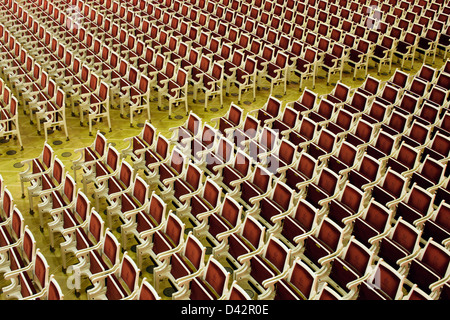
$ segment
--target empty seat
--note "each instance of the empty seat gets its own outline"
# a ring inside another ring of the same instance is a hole
[[[411,260],[408,264],[404,266],[406,277],[405,283],[411,287],[415,284],[427,294],[431,294],[434,286],[436,282],[444,280],[448,277],[450,270],[449,268],[450,264],[450,256],[447,249],[431,239],[429,239],[416,257]]]
[[[372,244],[375,246],[378,257],[384,261],[396,270],[400,270],[402,266],[414,257],[420,249],[420,242],[422,231],[417,230],[413,225],[405,221],[400,217],[392,227],[386,233],[378,235],[371,239]]]
[[[353,237],[351,237],[348,243],[343,248],[338,255],[331,258],[324,262],[324,264],[329,271],[323,275],[319,275],[322,281],[326,281],[330,287],[337,291],[341,295],[343,300],[351,299],[357,296],[360,283],[366,280],[372,270],[372,264],[375,256],[374,252],[370,250]]]
[[[325,270],[325,265],[322,264],[338,252],[343,247],[343,236],[342,229],[333,222],[332,220],[325,217],[314,230],[314,233],[308,233],[298,236],[298,242],[301,243],[302,250],[299,254],[300,258],[308,264],[315,272],[320,273]]]
[[[243,267],[236,271],[236,280],[241,281],[247,281],[257,293],[259,295],[263,294],[267,291],[266,283],[276,277],[286,273],[289,271],[290,251],[279,239],[271,235],[270,235],[266,243],[258,253],[253,255],[241,258],[241,260]]]
[[[184,286],[189,283],[189,280],[199,275],[205,267],[205,255],[206,249],[197,237],[193,236],[192,231],[188,235],[184,244],[180,251],[174,253],[168,258],[158,264],[154,269],[154,289],[159,290],[161,281],[168,279],[177,292]]]
[[[133,259],[129,257],[128,252],[125,252],[120,263],[109,273],[92,276],[91,280],[94,286],[87,291],[87,300],[121,300],[125,299],[140,289],[138,284],[140,271]]]
[[[434,195],[433,195],[421,187],[414,184],[411,188],[401,200],[402,201],[398,202],[394,208],[394,217],[397,218],[402,217],[403,220],[415,225],[417,220],[426,216],[430,215],[433,211]]]
[[[183,237],[185,225],[174,213],[170,212],[161,227],[151,229],[147,232],[141,235],[143,240],[136,248],[137,260],[138,267],[143,265],[144,256],[151,261],[150,265],[156,265],[168,258],[175,252],[180,250],[184,244],[184,237]]]
[[[374,185],[368,186],[365,191],[371,190],[371,197],[373,198],[382,205],[389,207],[397,202],[401,201],[402,197],[406,194],[407,179],[398,173],[388,168],[387,170],[380,180]]]
[[[189,279],[189,282],[185,284],[181,290],[172,295],[172,299],[177,300],[217,300],[219,299],[228,293],[228,286],[229,274],[225,269],[214,257],[210,257],[206,265],[202,270],[202,272],[193,278]]]
[[[405,279],[405,276],[400,274],[398,271],[393,268],[382,259],[379,259],[367,280],[361,283],[356,300],[400,300],[404,295],[402,290]]]

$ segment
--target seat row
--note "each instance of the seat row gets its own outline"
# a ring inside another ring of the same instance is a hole
[[[0,176],[0,273],[0,279],[6,284],[1,288],[4,299],[21,300],[64,300],[64,295],[59,284],[56,280],[54,275],[50,273],[50,267],[45,257],[37,245],[34,235],[26,224],[23,215],[14,202],[14,198],[8,189],[2,177]]]

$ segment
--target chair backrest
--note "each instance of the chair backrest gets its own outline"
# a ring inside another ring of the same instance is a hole
[[[194,164],[193,163],[189,163],[186,170],[186,175],[185,179],[188,184],[196,190],[198,189],[202,181],[203,171]]]
[[[48,300],[62,300],[64,299],[64,295],[61,288],[59,284],[56,280],[52,274],[50,277],[50,278],[48,286],[47,299]]]
[[[219,297],[223,295],[228,285],[229,274],[223,266],[214,258],[210,257],[207,264],[206,269],[204,276],[204,280],[212,287]]]
[[[124,253],[121,264],[120,269],[120,277],[126,285],[131,292],[133,292],[138,286],[139,277],[140,271],[138,267],[132,258],[126,253]]]
[[[204,265],[205,255],[206,249],[197,237],[195,237],[191,231],[188,235],[184,244],[184,257],[194,266],[195,270],[200,270]]]
[[[110,264],[113,265],[119,263],[120,259],[119,255],[121,246],[117,239],[112,233],[110,230],[106,230],[105,234],[102,240],[103,246],[102,244],[102,249],[104,256],[102,257],[108,259]]]
[[[39,251],[37,251],[33,269],[34,281],[38,286],[41,290],[47,287],[47,286],[49,279],[49,271],[50,267],[44,255]]]
[[[165,222],[164,230],[166,235],[177,245],[181,243],[182,240],[183,242],[183,237],[185,226],[185,225],[174,213],[170,212],[169,213]]]
[[[403,286],[404,280],[404,276],[402,276],[381,258],[376,265],[370,277],[367,281],[367,284],[371,287],[380,290],[392,300],[394,300],[399,296],[401,296],[401,291]]]
[[[139,292],[138,300],[160,300],[161,298],[158,294],[157,292],[152,285],[148,282],[146,278],[144,278],[141,283],[141,286]]]

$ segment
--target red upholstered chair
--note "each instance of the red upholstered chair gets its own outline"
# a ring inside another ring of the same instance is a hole
[[[356,300],[399,300],[404,296],[403,289],[403,285],[405,280],[405,276],[400,274],[398,271],[393,268],[382,259],[379,258],[368,279],[361,283]]]
[[[100,242],[94,246],[79,250],[76,253],[76,257],[79,261],[77,264],[71,265],[68,272],[74,274],[68,278],[72,280],[72,283],[75,289],[75,293],[78,297],[80,294],[82,278],[89,278],[89,279],[112,272],[120,263],[120,256],[119,256],[121,248],[120,244],[116,238],[108,228]]]
[[[25,195],[24,191],[25,185],[24,187],[25,182],[29,182],[30,180],[35,178],[38,176],[49,172],[54,160],[55,154],[52,148],[49,144],[45,142],[42,150],[40,154],[35,158],[24,160],[21,163],[26,167],[25,170],[19,173],[22,191],[22,197],[26,196]]]
[[[225,115],[220,117],[214,118],[210,121],[213,121],[215,125],[214,128],[218,129],[221,133],[225,135],[226,129],[234,128],[239,126],[242,123],[243,119],[244,110],[232,102],[229,109]]]
[[[420,219],[416,222],[416,226],[422,230],[423,230],[422,237],[423,240],[428,240],[432,238],[435,242],[443,245],[448,248],[450,241],[450,225],[448,219],[448,215],[450,212],[450,205],[443,201],[442,201],[432,214],[424,217]]]
[[[184,244],[184,233],[185,225],[174,213],[170,212],[169,213],[163,224],[156,228],[151,229],[147,232],[141,234],[142,240],[143,240],[136,248],[138,266],[142,266],[145,255],[151,262],[151,264],[156,265],[168,258],[175,252],[179,251]]]
[[[75,182],[77,179],[77,170],[81,169],[83,165],[90,166],[88,165],[93,164],[103,158],[106,152],[108,145],[107,140],[102,133],[98,130],[96,134],[95,138],[92,144],[85,147],[74,150],[75,153],[79,153],[79,157],[72,162],[73,164],[74,176]]]
[[[270,234],[269,237],[265,244],[257,254],[252,254],[243,257],[239,260],[243,263],[243,267],[235,271],[235,279],[238,281],[245,281],[249,283],[259,296],[264,294],[267,290],[267,283],[277,277],[281,277],[289,272],[290,262],[290,249],[277,238]]]
[[[160,282],[168,279],[176,291],[180,291],[192,279],[204,272],[205,264],[205,255],[206,249],[197,237],[194,236],[192,232],[189,232],[183,246],[179,251],[175,252],[167,259],[157,265],[153,270],[154,276],[154,283],[153,285],[156,290],[159,290]]]
[[[5,275],[5,279],[9,280],[11,284],[3,288],[3,293],[7,300],[33,300],[43,295],[48,286],[50,275],[50,267],[44,255],[37,249],[36,256],[29,269],[30,270],[23,270],[19,269],[15,271],[11,271]]]
[[[119,166],[114,172],[107,174],[101,176],[96,179],[95,184],[94,197],[96,200],[96,207],[99,207],[100,199],[104,199],[108,202],[110,197],[114,195],[118,195],[122,193],[127,192],[130,187],[131,189],[134,176],[134,168],[126,161],[122,160]]]
[[[133,259],[129,257],[128,252],[125,252],[120,263],[113,268],[109,273],[91,277],[91,280],[95,286],[87,291],[87,298],[90,300],[123,300],[131,297],[135,295],[135,292],[139,290],[139,284],[138,286],[140,271]]]
[[[386,232],[371,238],[370,241],[375,249],[377,256],[388,264],[393,268],[400,271],[403,265],[415,257],[420,249],[420,243],[422,231],[417,230],[413,225],[403,220],[400,216],[393,226]]]
[[[348,242],[337,255],[332,257],[323,262],[326,267],[324,273],[318,275],[321,281],[326,281],[332,289],[336,290],[341,295],[343,300],[351,299],[357,296],[359,288],[359,284],[369,278],[372,270],[375,253],[361,243],[352,236]]]
[[[229,274],[225,269],[214,257],[210,257],[206,265],[200,274],[193,278],[183,286],[183,289],[171,296],[173,300],[217,300],[219,299],[228,293],[228,286]]]
[[[434,295],[436,294],[435,290],[444,283],[448,281],[450,271],[449,266],[450,256],[447,249],[430,238],[426,243],[424,247],[420,250],[419,254],[403,267],[403,272],[406,276],[405,283],[411,287],[415,285],[429,295]]]

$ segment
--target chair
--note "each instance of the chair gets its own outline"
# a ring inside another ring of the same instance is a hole
[[[229,301],[229,300],[233,301],[244,300],[252,300],[248,293],[238,284],[236,280],[234,280],[231,285],[229,289],[227,294],[223,295],[219,300],[225,300]]]
[[[184,244],[184,237],[183,237],[185,225],[174,213],[170,212],[163,224],[156,228],[149,229],[147,232],[141,234],[142,240],[143,240],[136,248],[137,260],[138,266],[142,267],[144,255],[149,257],[155,267],[166,259],[168,259],[175,252],[179,251]]]
[[[446,137],[442,132],[437,132],[432,139],[429,140],[425,145],[422,152],[422,159],[428,155],[432,158],[437,160],[442,161],[448,158],[450,153],[450,140],[448,136]]]
[[[341,178],[335,173],[329,169],[324,166],[313,179],[312,181],[308,182],[304,182],[298,185],[300,190],[299,194],[305,195],[305,199],[309,202],[315,207],[318,208],[321,206],[321,201],[325,202],[329,198],[333,196],[339,189],[339,182]]]
[[[155,267],[153,271],[154,275],[154,288],[159,291],[160,282],[167,279],[176,291],[180,291],[191,279],[196,277],[204,271],[205,265],[205,255],[206,249],[202,244],[199,239],[194,236],[190,231],[183,246],[179,251],[175,252],[167,259]]]
[[[18,106],[18,102],[17,98],[13,96],[9,104],[9,109],[5,108],[1,108],[0,125],[0,136],[9,138],[14,137],[14,139],[18,139],[19,145],[21,146],[21,150],[23,150],[23,146],[20,131],[20,127],[17,110]]]
[[[162,107],[162,98],[168,99],[169,103],[169,119],[171,119],[172,109],[172,105],[174,104],[178,105],[180,102],[184,102],[185,106],[186,114],[187,116],[189,114],[188,109],[187,92],[188,80],[188,76],[187,72],[182,68],[178,68],[175,79],[168,82],[167,90],[158,91],[158,103],[159,111]]]
[[[416,52],[423,55],[424,58],[423,63],[425,63],[428,56],[432,56],[433,58],[432,62],[434,65],[437,49],[437,45],[440,38],[440,33],[439,31],[432,28],[428,28],[423,35],[421,35],[418,41]]]
[[[49,271],[50,267],[44,255],[38,249],[35,258],[29,270],[23,270],[12,271],[5,275],[5,279],[10,280],[11,284],[3,288],[3,294],[7,300],[22,300],[26,299],[29,300],[34,299],[39,296],[43,295],[43,291],[47,288],[49,280]]]
[[[402,39],[397,42],[397,46],[394,52],[394,55],[397,56],[399,62],[401,59],[401,70],[404,70],[404,65],[407,60],[411,60],[411,65],[410,69],[413,69],[414,61],[416,53],[416,49],[420,38],[415,34],[411,32],[406,32]]]
[[[299,77],[299,89],[301,92],[303,80],[312,79],[313,83],[312,88],[315,89],[315,82],[317,71],[318,51],[312,47],[308,46],[304,51],[304,55],[296,59],[296,65],[294,70],[293,70],[295,74]]]
[[[320,129],[319,124],[307,117],[302,117],[299,125],[297,129],[291,130],[288,134],[287,139],[291,142],[303,149],[304,146],[309,144],[310,141],[314,140],[317,136]],[[324,103],[325,99],[321,100],[321,104]]]
[[[192,137],[198,135],[202,127],[202,121],[200,117],[191,111],[188,116],[187,120],[181,125],[177,127],[170,128],[169,131],[173,133],[169,140],[172,143],[177,143],[183,148],[187,146],[183,141],[183,139]]]
[[[391,73],[391,69],[393,56],[394,51],[397,45],[397,40],[385,34],[382,38],[379,44],[375,44],[375,46],[371,57],[373,61],[375,61],[378,65],[378,70],[377,74],[379,75],[383,65],[389,64],[389,73]]]
[[[100,161],[106,153],[108,146],[107,140],[103,134],[98,130],[96,134],[95,138],[91,145],[81,148],[74,150],[74,153],[78,153],[80,154],[78,158],[72,161],[74,173],[73,177],[77,182],[77,170],[81,169],[84,165],[85,167],[96,164],[94,162]]]
[[[367,76],[368,70],[369,60],[373,53],[374,47],[371,43],[363,38],[359,38],[358,43],[356,47],[349,50],[347,63],[353,68],[353,80],[355,80],[357,72],[361,69],[365,68],[365,77]]]
[[[53,165],[51,169],[51,172],[40,175],[39,174],[37,178],[30,181],[30,186],[28,187],[29,209],[31,214],[35,213],[34,212],[34,198],[39,197],[44,193],[49,191],[50,189],[54,189],[60,186],[63,181],[65,174],[65,169],[64,165],[60,159],[55,158]]]
[[[444,51],[443,56],[444,59],[446,59],[449,52],[449,50],[448,48],[450,44],[450,29],[448,26],[446,30],[446,31],[440,33],[438,42],[437,44],[437,48]]]
[[[51,146],[45,141],[43,149],[38,157],[22,161],[21,164],[23,165],[27,165],[25,170],[19,173],[20,181],[21,182],[22,198],[26,197],[25,196],[24,191],[24,183],[28,182],[32,179],[37,178],[38,176],[49,172],[53,164],[55,155],[53,150]]]
[[[405,278],[405,276],[401,275],[398,271],[393,268],[382,259],[379,259],[372,271],[369,278],[361,283],[356,300],[400,300],[404,295],[402,291]]]
[[[376,159],[382,163],[386,161],[392,151],[395,150],[395,146],[397,145],[400,138],[399,132],[395,137],[381,129],[373,142],[372,142],[366,146],[366,153]]]
[[[294,130],[298,127],[298,123],[301,117],[300,113],[292,108],[288,106],[286,106],[281,114],[276,118],[268,119],[265,121],[265,125],[278,132],[278,137],[280,138],[288,136],[290,132]]]
[[[181,210],[177,210],[177,216],[183,219],[187,218],[193,226],[194,228],[200,224],[199,216],[207,215],[218,210],[222,204],[221,202],[222,194],[222,188],[209,177],[207,177],[204,184],[203,184],[201,192],[190,194],[182,198],[185,202],[185,206]]]
[[[254,117],[263,124],[268,120],[278,117],[281,111],[282,103],[280,100],[271,95],[270,94],[265,104],[261,108],[254,110],[251,111],[247,114]]]
[[[341,295],[343,300],[351,299],[357,296],[359,290],[358,285],[370,277],[372,269],[372,264],[376,255],[352,236],[349,241],[342,249],[338,255],[330,258],[323,262],[327,271],[318,276],[322,281],[326,281],[329,285]]]
[[[121,157],[125,158],[130,155],[132,158],[136,158],[136,151],[138,150],[151,148],[156,140],[155,137],[157,136],[156,132],[156,128],[151,124],[149,120],[146,120],[142,129],[140,133],[134,136],[125,138],[123,142],[128,142],[128,146],[121,150]]]
[[[70,175],[66,174],[63,182],[59,185],[53,189],[49,189],[41,192],[40,195],[41,201],[38,205],[38,211],[39,215],[40,227],[41,232],[43,232],[45,223],[44,216],[50,213],[50,211],[59,208],[67,208],[71,206],[75,200],[77,192],[76,188],[76,184],[74,180]]]
[[[223,108],[223,97],[222,93],[223,89],[224,67],[220,63],[214,62],[209,73],[204,74],[203,78],[202,89],[205,93],[205,105],[204,110],[207,111],[207,104],[209,100],[218,95],[220,96],[220,100],[221,108]]]
[[[244,220],[238,227],[222,233],[220,237],[220,242],[217,246],[213,247],[213,256],[218,259],[225,257],[235,271],[236,270],[243,267],[241,260],[241,258],[260,252],[265,242],[264,239],[266,233],[264,228],[253,216],[245,216]]]
[[[388,168],[385,173],[382,177],[376,184],[367,186],[364,191],[371,191],[371,197],[373,198],[382,205],[388,207],[388,208],[392,205],[394,205],[398,202],[400,202],[406,193],[407,179],[395,171]]]
[[[418,255],[407,263],[403,268],[404,271],[402,273],[406,275],[405,283],[411,287],[415,285],[426,293],[432,295],[435,287],[440,283],[444,283],[449,277],[449,271],[450,273],[449,264],[450,256],[447,250],[441,245],[431,239],[429,239],[423,248],[419,251]]]
[[[444,175],[446,168],[444,164],[428,156],[427,155],[419,165],[415,171],[407,175],[410,177],[409,186],[416,184],[424,189],[428,189],[434,186],[439,185],[444,181]]]
[[[343,70],[345,65],[344,62],[348,55],[347,54],[345,46],[339,43],[334,43],[331,49],[327,52],[325,52],[321,59],[318,61],[318,65],[320,65],[327,73],[327,85],[329,85],[331,76],[336,73],[339,73],[339,81],[342,81],[342,76]]]
[[[23,240],[24,235],[26,230],[23,215],[15,205],[10,214],[10,215],[2,219],[2,223],[0,226],[0,250],[7,250],[11,248],[16,245],[20,245]]]
[[[275,220],[290,214],[290,211],[294,209],[294,199],[293,190],[281,181],[277,181],[272,188],[270,193],[264,197],[254,197],[249,201],[252,203],[253,207],[245,213],[248,215],[252,215],[262,224],[267,228],[267,232],[271,232]]]
[[[100,241],[94,246],[79,250],[75,254],[75,255],[79,262],[76,264],[70,266],[70,271],[74,273],[70,278],[72,281],[75,289],[75,293],[78,297],[80,294],[82,277],[91,279],[92,277],[96,277],[110,273],[120,264],[120,259],[119,254],[121,249],[120,244],[116,238],[108,228]]]
[[[135,262],[129,256],[127,252],[125,252],[120,263],[109,273],[91,277],[91,281],[95,286],[87,291],[87,298],[90,300],[123,300],[130,296],[134,295],[135,291],[139,290],[138,284],[140,271]]]
[[[52,220],[47,224],[48,228],[50,244],[50,250],[53,251],[55,247],[55,233],[63,235],[65,230],[73,228],[77,226],[81,226],[86,224],[90,218],[91,209],[89,200],[83,192],[79,190],[76,195],[76,199],[72,203],[65,207],[62,207],[50,210],[50,213]]]
[[[247,281],[257,293],[259,295],[263,294],[267,291],[266,283],[270,281],[275,277],[284,275],[289,271],[290,251],[280,240],[270,234],[266,243],[257,254],[249,254],[251,255],[241,257],[240,261],[242,262],[243,267],[235,271],[235,279],[238,281]]]
[[[194,227],[194,234],[199,238],[206,238],[207,241],[215,247],[219,246],[222,241],[223,236],[228,233],[235,232],[240,225],[243,208],[237,201],[227,194],[226,194],[218,210],[212,210],[199,214],[197,218],[201,223]]]
[[[428,240],[432,238],[434,241],[447,247],[448,247],[450,235],[450,231],[449,224],[446,218],[449,212],[449,205],[443,201],[438,204],[438,206],[432,213],[421,218],[416,221],[416,225],[422,232],[422,240]]]
[[[346,110],[352,114],[356,117],[361,115],[367,111],[368,107],[367,102],[368,104],[369,97],[362,93],[363,92],[356,91],[353,95],[348,101],[343,104],[342,109]]]
[[[326,100],[338,107],[340,106],[347,101],[351,90],[349,86],[345,84],[340,81],[338,81],[333,89],[330,93],[321,96],[321,100]],[[367,82],[370,77],[368,77],[365,82],[366,84]]]
[[[172,295],[172,299],[177,300],[218,300],[228,293],[228,286],[229,274],[226,270],[214,257],[210,257],[205,267],[203,268],[201,273],[195,277],[189,280],[189,282],[185,284],[181,290]]]
[[[151,167],[158,164],[167,159],[169,155],[170,141],[161,134],[159,132],[154,142],[150,148],[141,148],[135,152],[136,156],[132,156],[133,167],[136,171],[142,169],[143,169],[146,176],[150,176],[152,173]]]
[[[283,138],[278,142],[276,147],[266,153],[262,153],[258,155],[259,162],[267,167],[270,172],[279,177],[284,168],[289,167],[298,159],[297,147],[288,140]]]
[[[301,248],[297,255],[299,257],[311,268],[318,274],[322,274],[327,266],[324,263],[333,257],[339,254],[343,247],[343,233],[341,228],[335,224],[332,220],[327,217],[325,217],[314,230],[314,233],[307,233],[297,236],[295,240]]]
[[[253,139],[245,141],[241,144],[244,146],[244,149],[255,162],[259,162],[259,157],[272,151],[278,143],[278,134],[274,130],[267,128],[269,127],[264,126],[259,134]]]
[[[430,193],[424,189],[414,184],[409,191],[403,198],[392,207],[395,213],[394,217],[397,218],[402,217],[403,220],[408,222],[413,225],[415,225],[417,220],[430,215],[433,213],[433,205],[435,196]]]
[[[233,84],[238,88],[238,104],[240,104],[242,100],[242,93],[248,90],[252,90],[253,94],[253,102],[256,101],[257,72],[256,65],[256,61],[251,56],[247,56],[243,64],[243,67],[236,69],[236,77],[232,79],[230,86]]]
[[[386,167],[391,169],[405,176],[406,176],[413,172],[417,170],[417,169],[420,164],[420,153],[416,149],[409,145],[404,143],[401,143],[397,150],[393,152],[386,162]]]
[[[356,214],[357,215],[360,211],[364,209],[364,193],[358,188],[354,186],[347,181],[338,193],[330,199],[320,202],[322,206],[318,213],[320,219],[325,216],[335,222],[338,226],[342,228],[342,232],[347,235],[351,232],[353,226],[351,222]]]
[[[314,109],[314,106],[315,108],[318,97],[318,95],[314,92],[306,88],[305,88],[301,96],[295,101],[287,103],[286,106],[290,106],[291,107],[302,114]]]
[[[386,84],[388,84],[394,87],[401,92],[408,86],[409,78],[409,74],[401,70],[397,69],[396,69],[394,73],[391,77],[391,78],[386,81]]]
[[[204,124],[201,132],[201,136],[199,133],[198,137],[185,138],[184,142],[187,146],[183,150],[184,153],[189,155],[192,160],[196,162],[202,160],[203,156],[202,156],[205,151],[209,151],[213,152],[214,148],[219,137],[219,132],[208,124]]]
[[[288,71],[288,57],[283,51],[278,51],[274,59],[267,64],[267,73],[265,77],[270,83],[270,93],[272,94],[274,86],[281,83],[284,85],[284,94],[286,94]]]
[[[132,128],[134,121],[134,116],[135,112],[140,113],[144,110],[147,110],[147,117],[146,122],[151,121],[150,108],[150,82],[149,78],[142,74],[141,74],[139,78],[138,85],[130,88],[130,96],[128,101],[130,109],[130,125]]]
[[[322,128],[314,139],[310,141],[306,144],[302,146],[303,150],[312,156],[312,157],[320,162],[324,158],[338,148],[340,144],[338,136],[326,128]]]
[[[124,219],[125,214],[132,211],[141,211],[148,199],[149,189],[149,185],[137,174],[131,184],[131,188],[125,192],[113,195],[109,197],[108,205],[106,209],[106,215],[107,221],[109,228],[113,228],[113,217],[118,216],[122,223]]]
[[[110,197],[114,195],[124,193],[128,191],[132,188],[132,183],[134,175],[134,170],[132,166],[126,161],[122,160],[118,168],[113,172],[109,174],[103,175],[97,178],[95,182],[94,197],[96,201],[96,207],[99,207],[100,198],[105,198],[108,203]]]
[[[225,130],[230,128],[234,128],[238,126],[242,123],[244,110],[232,102],[229,109],[225,115],[221,117],[211,119],[215,124],[214,128],[217,128],[220,132],[221,133],[225,135]]]
[[[403,266],[406,263],[412,259],[417,255],[417,251],[420,250],[420,240],[422,231],[417,230],[413,225],[403,220],[400,216],[393,226],[386,233],[375,236],[370,240],[372,245],[376,252],[377,256],[396,270],[400,270]]]
[[[260,165],[256,165],[253,171],[251,176],[247,179],[243,180],[237,180],[230,183],[233,187],[237,187],[239,191],[238,191],[233,194],[238,201],[247,209],[250,209],[253,205],[250,200],[251,198],[256,197],[267,196],[270,192],[272,185],[272,176],[268,170],[264,167]]]

